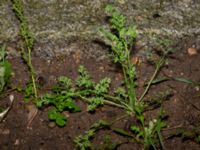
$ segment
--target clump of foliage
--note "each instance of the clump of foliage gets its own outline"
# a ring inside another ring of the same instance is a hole
[[[73,84],[71,79],[65,76],[60,76],[57,81],[57,85],[56,86],[52,88],[51,92],[49,93],[44,94],[37,103],[37,106],[41,108],[42,107],[46,105],[50,105],[54,107],[53,108],[49,110],[49,116],[48,114],[50,120],[54,120],[60,126],[64,126],[66,121],[67,121],[67,118],[63,118],[65,117],[60,114],[65,110],[69,110],[71,112],[76,112],[80,111],[80,108],[74,103],[74,99],[81,99],[89,103],[88,104],[87,110],[90,111],[94,111],[97,107],[102,105],[105,103],[112,104],[111,102],[104,100],[107,95],[108,97],[108,92],[111,80],[109,78],[105,78],[101,80],[97,83],[93,82],[88,72],[85,67],[81,66],[78,68],[79,75],[76,80]],[[62,120],[62,123],[58,123],[52,116],[56,116]]]
[[[106,12],[110,14],[111,14],[110,25],[111,23],[111,30],[106,30],[102,28],[100,28],[100,33],[102,33],[105,38],[105,42],[111,46],[112,48],[112,52],[111,56],[115,63],[119,63],[121,65],[124,77],[124,80],[127,92],[126,93],[128,96],[121,105],[124,105],[126,108],[130,113],[134,112],[134,107],[139,104],[136,101],[136,96],[135,89],[136,83],[135,85],[136,73],[136,68],[134,64],[130,62],[130,50],[134,44],[135,43],[136,35],[136,27],[133,25],[126,27],[126,18],[120,12],[115,9],[110,5],[109,4],[106,8]],[[114,30],[114,33],[111,32]]]
[[[144,146],[146,149],[150,149],[148,148],[153,147],[153,149],[156,149],[155,141],[156,143],[158,138],[160,143],[160,144],[163,150],[165,148],[163,142],[161,134],[161,129],[165,127],[166,127],[166,123],[161,119],[163,117],[161,116],[160,116],[156,119],[154,119],[150,121],[149,122],[146,126],[144,121],[144,119],[139,120],[140,125],[139,126],[134,124],[135,125],[131,125],[130,129],[136,136],[136,138],[139,142],[141,139],[143,144],[144,142]]]
[[[167,138],[168,139],[175,137],[179,137],[183,139],[184,140],[192,140],[200,144],[200,128],[199,126],[195,126],[193,129],[189,129],[182,127],[178,127],[178,129],[177,129],[170,134]]]
[[[102,120],[99,120],[99,121],[95,123],[91,126],[89,130],[88,130],[82,135],[77,136],[74,140],[74,142],[76,146],[77,149],[83,150],[87,150],[92,149],[91,139],[94,137],[95,133],[99,131],[101,129],[109,128],[110,127],[110,123],[107,122]]]
[[[24,61],[27,65],[30,72],[30,74],[31,82],[27,84],[27,88],[29,89],[25,89],[25,94],[26,94],[25,98],[28,98],[32,97],[34,99],[32,100],[37,100],[38,96],[37,88],[36,83],[36,74],[34,68],[32,64],[31,52],[32,52],[35,39],[33,34],[29,28],[28,22],[26,17],[24,13],[23,2],[22,0],[12,0],[13,8],[13,10],[15,14],[19,21],[20,29],[19,34],[22,39],[21,52],[22,57]]]
[[[152,122],[146,123],[144,115],[145,107],[147,107],[144,101],[144,98],[148,92],[152,83],[160,70],[165,63],[166,57],[169,51],[163,51],[161,57],[155,64],[155,71],[152,76],[144,90],[141,96],[138,97],[136,94],[136,67],[130,60],[131,49],[134,44],[136,40],[136,27],[133,25],[127,26],[126,21],[126,17],[124,16],[117,10],[110,5],[106,6],[106,12],[111,15],[109,22],[110,22],[110,30],[102,28],[99,30],[105,39],[105,42],[111,46],[112,52],[111,57],[113,58],[114,62],[120,64],[123,72],[125,86],[123,91],[123,95],[127,95],[118,102],[130,115],[135,115],[138,121],[137,125],[132,126],[131,130],[136,133],[138,137],[142,138],[144,143],[145,148],[148,148],[152,145],[155,149],[154,141],[155,134],[160,134],[160,130],[164,127],[162,120],[157,120],[155,118]],[[158,131],[159,129],[159,132],[155,132]]]
[[[123,143],[119,141],[113,141],[111,137],[108,135],[106,135],[103,140],[103,143],[99,146],[94,149],[97,150],[116,150],[117,148],[118,147]]]
[[[12,74],[12,69],[11,65],[6,58],[6,46],[4,45],[5,46],[0,46],[0,93],[1,97],[3,95],[6,88],[10,82],[10,78]],[[6,115],[10,109],[10,107],[9,107],[6,109],[5,109],[2,107],[0,107],[0,123]],[[13,101],[12,99],[11,101]]]
[[[144,147],[147,148],[152,147],[156,149],[155,143],[157,143],[157,139],[159,139],[161,146],[164,148],[162,141],[161,134],[161,130],[165,125],[160,116],[156,119],[153,119],[149,121],[146,120],[144,114],[145,111],[148,106],[148,103],[145,103],[144,99],[160,70],[165,63],[167,54],[170,52],[168,51],[163,51],[161,56],[159,60],[155,63],[155,70],[152,76],[149,81],[144,88],[144,92],[139,96],[137,95],[136,90],[136,74],[137,72],[136,65],[131,62],[131,50],[135,43],[137,34],[135,25],[126,25],[126,17],[117,10],[110,5],[106,6],[106,11],[110,16],[110,29],[100,28],[99,31],[104,38],[106,43],[110,45],[112,50],[111,57],[115,63],[119,64],[122,70],[124,78],[124,85],[117,87],[113,94],[109,91],[111,80],[110,78],[106,77],[102,79],[97,83],[94,82],[91,77],[87,70],[84,66],[80,66],[78,70],[79,74],[74,83],[70,78],[63,76],[59,77],[57,84],[50,92],[43,95],[37,103],[37,106],[41,108],[45,106],[51,106],[48,112],[49,119],[56,122],[56,124],[63,127],[68,119],[61,113],[66,110],[72,112],[77,112],[81,109],[75,104],[74,100],[79,99],[87,102],[88,104],[87,111],[95,111],[96,108],[105,104],[115,106],[124,109],[128,115],[136,117],[136,124],[132,125],[130,130],[133,131],[131,135],[122,130],[118,129],[112,129],[112,130],[121,134],[126,134],[140,142],[144,143]],[[91,147],[90,140],[94,135],[99,126],[103,126],[101,121],[96,128],[92,127],[85,135],[77,137],[75,140],[75,142],[78,148],[83,150]]]
[[[11,65],[6,59],[6,48],[7,47],[3,46],[1,47],[0,48],[0,93],[4,90],[7,84],[9,83],[12,71]]]

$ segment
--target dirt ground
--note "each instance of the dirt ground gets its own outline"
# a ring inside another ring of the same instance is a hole
[[[123,110],[108,106],[104,106],[100,108],[94,113],[88,113],[86,110],[86,106],[81,100],[76,100],[77,104],[81,107],[82,111],[78,113],[73,113],[65,112],[69,119],[65,127],[61,128],[55,126],[48,120],[47,113],[47,108],[38,110],[39,112],[33,121],[30,128],[27,128],[28,119],[35,107],[31,102],[24,102],[23,98],[25,94],[18,92],[8,90],[7,94],[13,94],[15,98],[14,103],[9,113],[0,125],[0,150],[71,150],[76,148],[73,142],[74,137],[83,133],[94,123],[100,119],[113,120],[124,114]],[[153,86],[152,87],[148,95],[150,97],[159,93],[168,90],[172,91],[172,95],[163,103],[167,123],[167,127],[163,129],[162,133],[166,149],[171,150],[196,150],[200,149],[200,145],[191,138],[184,138],[180,136],[170,136],[181,128],[182,129],[191,131],[199,126],[200,118],[200,106],[199,87],[180,82],[170,80]],[[112,78],[112,89],[121,83],[122,76],[120,70],[110,60],[98,61],[94,59],[83,59],[85,58],[77,53],[69,57],[56,57],[51,60],[46,60],[33,56],[33,63],[36,69],[39,84],[41,85],[40,94],[41,94],[50,89],[56,82],[56,78],[62,75],[66,75],[73,79],[77,76],[77,69],[80,64],[85,65],[88,69],[95,81],[107,76]],[[192,80],[196,82],[200,82],[200,57],[199,50],[193,55],[189,55],[188,50],[189,47],[187,45],[178,50],[175,46],[176,52],[170,55],[168,59],[168,63],[162,69],[159,76],[180,77]],[[112,141],[120,141],[125,143],[119,146],[116,150],[137,150],[142,149],[142,146],[136,143],[130,141],[125,137],[119,135],[109,130],[100,130],[93,140],[94,146],[100,147],[105,136],[109,135]],[[28,72],[26,66],[22,61],[20,57],[14,57],[10,56],[9,59],[12,65],[14,73],[11,82],[11,87],[24,86],[28,79]],[[141,63],[137,65],[137,79],[138,83],[143,83],[150,77],[153,72],[154,68],[147,60],[143,58]],[[133,119],[134,118],[127,118],[113,125],[127,130],[130,125]],[[0,106],[4,107],[8,106],[8,95],[0,100]],[[148,118],[154,118],[157,110],[146,111],[145,114]],[[139,89],[137,93],[141,93],[141,89]]]
[[[136,45],[133,54],[132,62],[137,64],[137,81],[138,85],[137,94],[137,98],[141,95],[145,81],[148,81],[153,73],[155,68],[147,58],[147,50],[155,50],[160,45],[155,45],[158,39],[167,39],[172,40],[174,44],[172,48],[176,51],[169,56],[166,64],[159,73],[158,77],[179,78],[191,80],[199,85],[193,85],[173,80],[169,80],[152,86],[145,99],[150,102],[155,96],[170,90],[170,95],[164,98],[163,107],[167,126],[162,130],[162,134],[165,146],[167,150],[200,150],[200,144],[193,138],[200,135],[200,67],[200,32],[199,28],[200,20],[200,3],[196,0],[155,0],[151,1],[147,0],[136,0],[132,1],[128,0],[72,0],[68,1],[55,0],[47,1],[49,0],[33,1],[24,1],[25,14],[28,20],[31,30],[35,35],[36,41],[32,55],[33,61],[37,76],[37,82],[40,86],[39,95],[49,91],[56,82],[57,77],[65,75],[73,79],[77,78],[77,70],[79,65],[82,64],[88,69],[95,81],[99,81],[102,77],[110,77],[112,80],[111,92],[120,85],[123,78],[119,67],[113,64],[108,57],[109,48],[101,42],[101,38],[97,32],[97,28],[101,26],[107,27],[107,16],[104,11],[105,6],[110,3],[117,7],[127,17],[128,23],[136,25],[138,35]],[[13,89],[21,87],[24,88],[29,79],[29,75],[27,67],[23,62],[20,56],[19,41],[19,23],[12,9],[11,1],[0,0],[0,45],[7,44],[8,60],[12,64],[13,72],[9,88],[5,91],[5,95],[0,95],[0,110],[9,106],[9,95],[14,95],[14,102],[8,114],[0,124],[0,150],[69,150],[76,149],[73,142],[74,138],[89,129],[91,125],[101,119],[109,121],[115,120],[125,114],[124,110],[109,106],[104,106],[99,108],[93,113],[88,113],[86,104],[77,98],[75,101],[82,111],[77,113],[64,112],[63,114],[69,118],[66,125],[61,128],[49,121],[47,113],[49,108],[44,108],[40,109],[37,115],[28,128],[28,122],[31,116],[37,109],[31,101],[27,102],[24,101],[24,93]],[[94,149],[106,150],[104,143],[105,137],[110,137],[110,144],[117,142],[123,142],[115,149],[120,150],[142,150],[143,146],[132,141],[126,137],[118,134],[110,130],[100,130],[92,140]],[[113,127],[119,127],[127,131],[134,122],[134,117],[125,118],[115,123]],[[145,112],[145,119],[151,120],[157,116],[160,108],[156,108]],[[181,135],[180,131],[187,131],[185,136]],[[157,59],[157,54],[153,58]]]

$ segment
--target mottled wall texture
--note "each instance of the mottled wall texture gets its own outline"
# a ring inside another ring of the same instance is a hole
[[[138,44],[142,47],[146,48],[154,44],[155,38],[167,38],[177,42],[184,40],[193,39],[192,46],[200,49],[200,0],[23,0],[25,7],[25,15],[27,16],[31,29],[35,34],[36,40],[36,44],[35,48],[38,55],[48,57],[58,54],[68,54],[74,51],[80,46],[89,45],[87,53],[96,55],[99,57],[103,55],[103,53],[97,51],[93,52],[93,48],[98,49],[98,46],[91,42],[99,38],[99,37],[96,31],[97,27],[102,25],[106,27],[104,8],[107,4],[112,4],[120,10],[128,18],[129,24],[133,23],[136,24],[138,31]],[[12,11],[12,6],[10,0],[0,0],[0,43],[10,42],[14,42],[18,41],[18,23]]]

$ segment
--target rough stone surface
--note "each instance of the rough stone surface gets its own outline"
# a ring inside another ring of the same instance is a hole
[[[25,15],[27,16],[31,29],[35,34],[36,40],[35,49],[35,55],[46,58],[47,57],[51,58],[51,57],[59,55],[68,55],[78,50],[82,50],[88,57],[104,58],[105,50],[97,43],[93,41],[99,37],[96,31],[97,27],[103,25],[106,27],[104,8],[107,4],[112,4],[120,10],[126,15],[129,21],[129,24],[133,23],[137,25],[138,33],[139,34],[138,38],[139,46],[143,49],[150,49],[155,43],[156,39],[163,39],[165,38],[173,40],[175,44],[182,40],[187,41],[193,39],[193,42],[190,43],[192,47],[199,49],[200,45],[200,0],[24,0],[25,10]],[[0,0],[0,43],[11,43],[19,41],[18,32],[18,26],[19,24],[15,16],[12,11],[12,6],[10,1],[4,0]]]

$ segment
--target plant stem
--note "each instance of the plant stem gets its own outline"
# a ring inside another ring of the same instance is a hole
[[[165,150],[166,149],[163,142],[161,133],[159,133],[161,132],[157,130],[157,132],[160,144],[163,150]]]
[[[107,94],[102,95],[106,98],[113,100],[111,101],[116,101],[121,102],[119,101],[123,100],[117,97],[112,96]]]
[[[129,116],[130,115],[126,114],[122,116],[121,116],[118,118],[117,118],[111,122],[111,126],[112,125],[117,122]]]
[[[21,49],[22,57],[26,63],[29,69],[32,82],[33,86],[34,96],[37,100],[38,95],[37,94],[37,90],[35,76],[36,76],[33,65],[32,64],[31,57],[31,53],[33,46],[34,42],[34,38],[32,33],[29,28],[27,19],[24,14],[23,1],[21,0],[11,0],[11,1],[13,5],[13,10],[20,23],[20,35],[23,40],[23,45]]]
[[[146,88],[145,89],[145,90],[141,96],[138,100],[138,101],[142,101],[145,96],[148,92],[150,88],[151,84],[157,75],[160,69],[164,63],[165,58],[165,54],[156,65],[156,68],[149,82],[148,83]]]
[[[28,48],[28,65],[30,70],[33,87],[34,93],[35,98],[37,99],[38,96],[37,91],[35,77],[35,73],[32,63],[31,54],[31,50],[32,49]]]
[[[119,108],[126,109],[125,107],[121,105],[111,101],[105,100],[103,100],[104,102],[105,103],[112,106],[115,106]],[[89,102],[88,98],[84,97],[79,95],[79,97],[89,103],[90,101]]]
[[[105,103],[109,105],[114,106],[125,109],[125,107],[121,105],[114,102],[108,101],[109,100],[104,100]]]
[[[125,83],[125,84],[128,90],[128,82],[127,78],[126,69],[124,65],[122,64],[121,63],[123,72]]]

